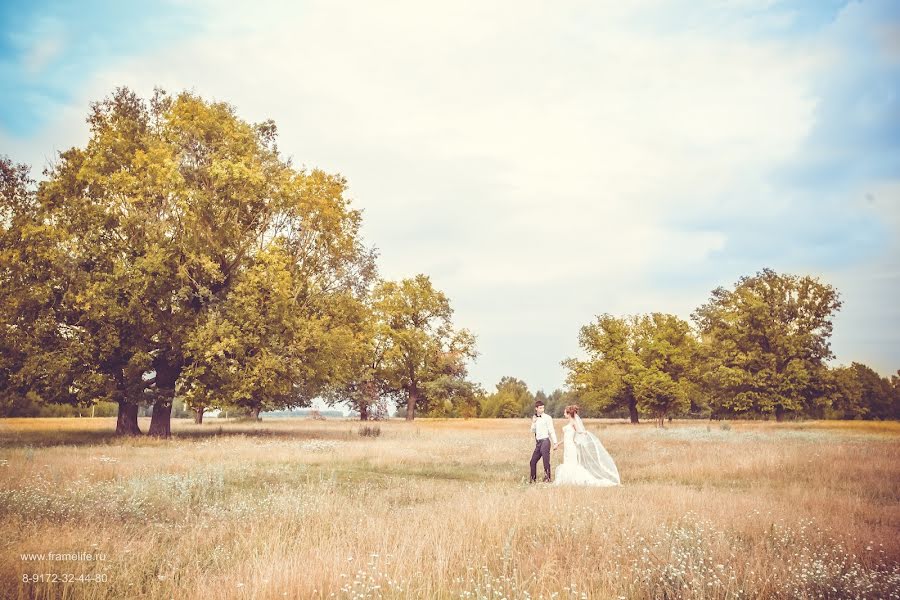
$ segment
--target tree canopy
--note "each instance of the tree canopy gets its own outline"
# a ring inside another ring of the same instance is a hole
[[[406,419],[413,420],[418,408],[426,413],[433,408],[433,401],[457,398],[465,403],[475,392],[461,383],[467,375],[466,361],[476,357],[474,334],[465,329],[455,329],[451,321],[452,311],[448,297],[442,292],[434,288],[429,277],[421,274],[398,282],[382,281],[375,288],[373,294],[373,307],[377,325],[376,333],[383,356],[377,372],[385,390],[397,400],[398,404],[406,409]]]
[[[606,314],[598,316],[594,322],[582,327],[579,338],[580,345],[589,357],[585,360],[571,358],[562,362],[569,370],[567,381],[589,410],[607,410],[620,407],[628,409],[631,422],[638,423],[640,413],[660,420],[669,415],[686,412],[689,407],[697,369],[699,343],[688,323],[672,315],[654,313],[621,318]]]
[[[841,306],[838,291],[812,277],[779,274],[769,268],[751,277],[742,277],[733,290],[718,288],[713,290],[711,299],[695,311],[693,317],[705,342],[712,350],[704,381],[713,392],[721,411],[728,414],[774,414],[779,421],[789,413],[812,409],[825,398],[824,379],[825,362],[832,357],[830,342],[833,315]]]
[[[230,104],[208,102],[188,92],[172,97],[160,90],[147,102],[124,87],[105,100],[93,104],[89,118],[91,136],[86,147],[63,151],[29,205],[11,195],[12,218],[31,223],[14,234],[30,236],[21,245],[21,275],[8,274],[9,295],[35,295],[26,334],[46,337],[38,342],[43,354],[22,351],[34,364],[17,369],[24,386],[51,401],[88,402],[100,396],[115,399],[123,408],[147,401],[155,405],[149,433],[168,437],[172,399],[181,391],[199,407],[213,405],[216,398],[253,408],[302,405],[343,370],[339,363],[358,302],[375,275],[374,252],[365,247],[359,235],[361,215],[344,196],[346,181],[340,176],[296,169],[278,153],[274,123],[249,124],[238,118]],[[9,318],[28,314],[24,306],[10,308]],[[16,347],[16,336],[7,336],[3,344]],[[4,267],[9,271],[13,257],[4,253]],[[136,432],[136,419],[123,428]]]

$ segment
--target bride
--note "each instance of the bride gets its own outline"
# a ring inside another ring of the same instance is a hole
[[[566,406],[565,413],[568,422],[563,428],[563,442],[564,446],[563,463],[557,467],[554,485],[580,485],[611,486],[620,485],[620,480],[617,468],[612,458],[595,435],[586,430],[578,414],[579,409],[577,405]]]

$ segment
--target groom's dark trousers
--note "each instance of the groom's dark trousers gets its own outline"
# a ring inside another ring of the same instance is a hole
[[[550,456],[551,442],[549,437],[541,440],[537,440],[535,448],[530,463],[530,481],[535,483],[537,475],[536,472],[538,461],[543,457],[543,464],[545,475],[544,481],[551,482]]]

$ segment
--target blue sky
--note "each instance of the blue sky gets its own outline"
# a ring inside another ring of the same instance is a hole
[[[55,107],[76,100],[87,76],[115,64],[124,57],[151,52],[165,44],[176,42],[197,29],[199,15],[192,10],[165,3],[110,2],[101,0],[91,0],[75,2],[38,0],[29,2],[1,2],[0,12],[3,34],[0,40],[0,78],[4,83],[0,98],[0,122],[6,132],[16,136],[27,137],[45,125],[52,115]]]
[[[457,323],[476,332],[481,354],[471,373],[490,390],[503,374],[520,377],[534,389],[563,385],[562,358],[578,355],[577,329],[600,313],[672,312],[686,318],[717,287],[764,268],[821,277],[840,289],[845,305],[835,320],[833,344],[839,364],[859,360],[888,375],[900,366],[900,126],[900,4],[890,1],[780,0],[589,2],[412,2],[258,2],[248,6],[174,1],[161,3],[11,2],[0,3],[0,149],[39,173],[56,151],[85,142],[88,105],[124,83],[147,95],[157,85],[170,90],[191,89],[209,98],[230,101],[246,120],[276,119],[282,149],[299,163],[345,174],[355,203],[365,210],[365,236],[380,249],[382,274],[393,279],[427,272],[452,298]]]

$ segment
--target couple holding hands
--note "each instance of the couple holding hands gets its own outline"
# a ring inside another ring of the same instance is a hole
[[[605,487],[619,485],[620,480],[617,468],[612,458],[594,434],[586,430],[578,414],[579,409],[578,405],[568,405],[564,413],[568,423],[563,426],[563,461],[556,469],[555,485],[584,485]],[[543,458],[544,482],[551,482],[550,452],[558,448],[560,444],[557,440],[552,417],[544,412],[544,403],[538,400],[535,404],[535,413],[532,418],[531,430],[534,435],[536,444],[530,463],[530,482],[537,482],[537,462]]]

